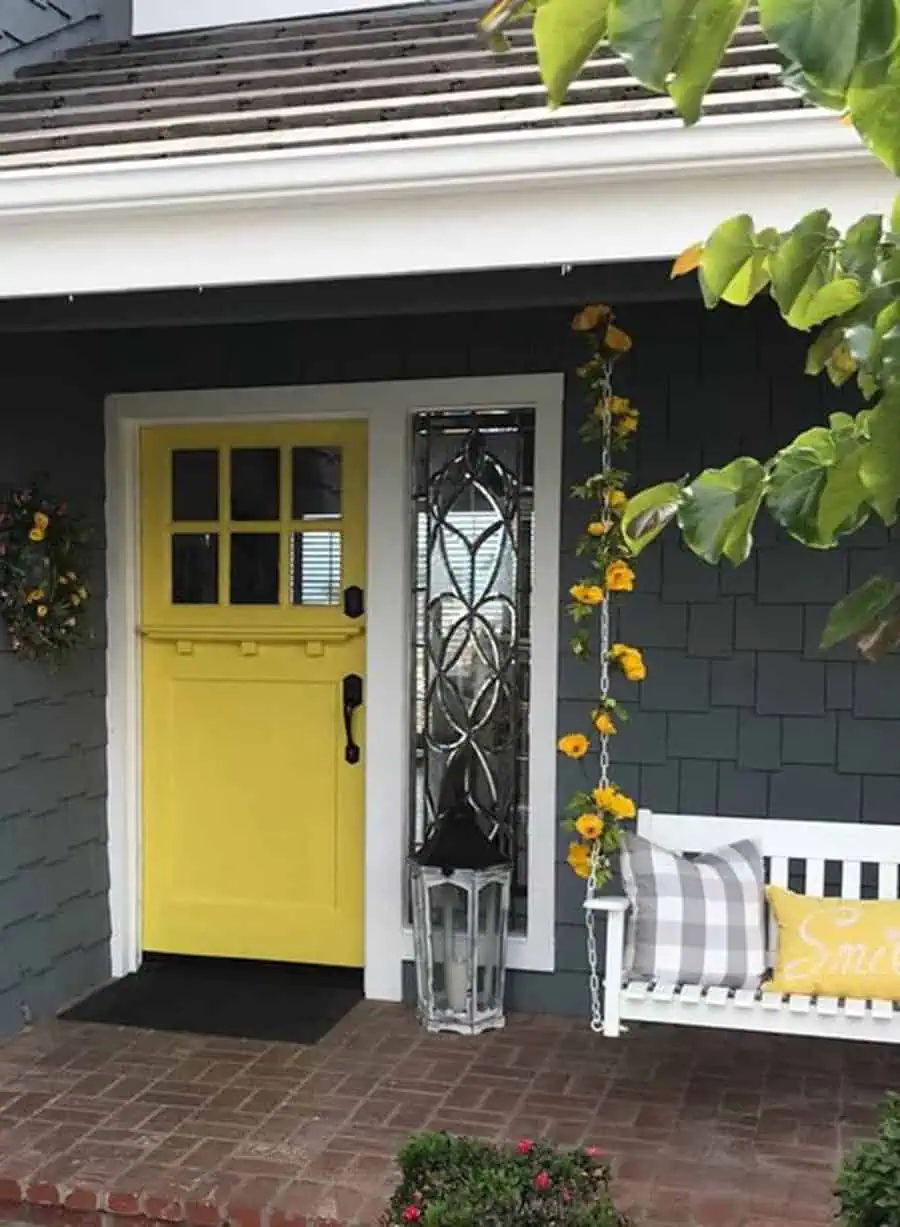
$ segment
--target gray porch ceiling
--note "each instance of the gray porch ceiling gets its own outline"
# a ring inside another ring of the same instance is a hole
[[[133,39],[81,48],[53,62],[24,69],[15,80],[0,86],[0,168],[283,148],[302,149],[427,138],[440,139],[530,130],[640,125],[676,119],[669,101],[634,84],[616,58],[601,50],[573,88],[568,103],[555,113],[547,109],[526,27],[511,32],[512,51],[499,57],[482,47],[474,28],[483,3],[426,3],[417,5]],[[757,24],[748,20],[728,52],[707,99],[706,113],[721,116],[795,112],[804,103],[781,84],[779,59]]]

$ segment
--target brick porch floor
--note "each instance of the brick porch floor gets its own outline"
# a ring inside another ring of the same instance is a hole
[[[180,1036],[79,1024],[56,1024],[0,1045],[0,1199],[14,1219],[13,1203],[63,1207],[99,1221],[98,1211],[213,1227],[226,1220],[237,1227],[288,1227],[292,1224],[374,1224],[393,1177],[391,1157],[409,1132],[428,1126],[495,1138],[548,1137],[565,1144],[597,1144],[613,1156],[618,1201],[652,1227],[694,1223],[699,1227],[821,1227],[830,1221],[830,1179],[840,1149],[868,1133],[882,1091],[900,1084],[900,1052],[892,1048],[654,1027],[613,1042],[595,1039],[582,1022],[513,1016],[507,1031],[476,1040],[425,1036],[403,1008],[362,1004],[316,1048]]]

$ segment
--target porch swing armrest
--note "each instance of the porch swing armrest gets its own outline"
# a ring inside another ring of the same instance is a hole
[[[586,910],[612,912],[624,912],[628,910],[630,903],[626,897],[622,896],[609,895],[607,896],[599,896],[585,902],[584,906]]]

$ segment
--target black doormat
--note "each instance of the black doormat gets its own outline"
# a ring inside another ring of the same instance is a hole
[[[363,998],[362,970],[221,959],[146,955],[140,970],[99,990],[61,1015],[64,1020],[139,1027],[153,1030],[311,1044],[318,1042]]]

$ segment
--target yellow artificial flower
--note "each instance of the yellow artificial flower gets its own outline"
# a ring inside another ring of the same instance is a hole
[[[613,786],[609,785],[594,790],[592,798],[597,808],[621,820],[634,818],[636,814],[636,807],[634,801]]]
[[[82,586],[78,590],[78,596],[83,600],[87,599],[88,594],[86,588]]]
[[[577,876],[586,879],[590,876],[590,855],[587,848],[581,843],[574,842],[569,845],[567,862]]]
[[[77,579],[75,572],[70,571],[66,573],[66,579],[73,582]]]
[[[635,584],[635,576],[633,571],[627,563],[620,559],[614,561],[607,567],[605,577],[606,586],[611,591],[626,592],[633,591]]]
[[[609,398],[609,410],[613,416],[618,417],[635,411],[631,410],[630,399],[614,395]]]
[[[558,743],[558,750],[567,757],[576,760],[583,758],[590,748],[590,742],[584,734],[578,733],[573,733],[563,736]]]
[[[615,430],[618,437],[623,438],[637,431],[639,422],[639,414],[635,411],[631,411],[618,418],[615,424]]]
[[[570,594],[575,602],[585,605],[592,606],[599,605],[604,599],[604,593],[602,588],[597,585],[593,585],[581,583],[573,586],[570,590]]]
[[[33,519],[34,527],[40,530],[46,530],[49,524],[49,517],[45,514],[41,512],[35,512]]]
[[[646,678],[647,670],[641,652],[636,648],[620,643],[614,643],[611,648],[609,654],[609,660],[618,665],[628,680],[633,681],[642,681]]]
[[[37,588],[32,590],[26,595],[26,603],[33,603],[42,599],[44,595],[43,589]]]
[[[46,617],[48,613],[48,609],[46,605],[39,605],[36,610],[36,614],[38,618],[42,619]]]
[[[595,538],[603,536],[609,532],[612,527],[611,521],[599,520],[601,521],[593,521],[587,525],[586,531],[588,535]]]
[[[72,605],[78,607],[81,603],[81,597],[77,593],[73,593],[70,599]]]
[[[589,813],[584,813],[575,821],[575,828],[580,835],[586,840],[591,841],[598,839],[602,834],[604,829],[604,824],[602,818],[595,814]]]
[[[624,353],[629,351],[632,346],[632,341],[628,334],[616,326],[611,324],[607,330],[604,340],[606,347],[616,353]]]
[[[590,332],[610,316],[611,311],[608,306],[601,304],[593,304],[585,307],[577,313],[572,322],[572,330],[578,332]]]
[[[45,538],[45,530],[35,527],[29,531],[29,539],[33,542],[42,542]]]
[[[611,736],[617,734],[617,729],[612,717],[608,711],[599,711],[594,713],[593,718],[594,727],[599,734],[606,736]]]
[[[628,501],[628,497],[624,491],[619,489],[614,489],[609,492],[608,499],[608,503],[611,510],[618,512],[622,510]]]

